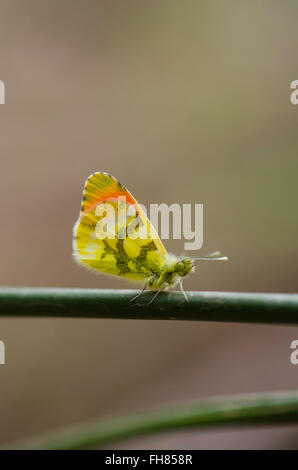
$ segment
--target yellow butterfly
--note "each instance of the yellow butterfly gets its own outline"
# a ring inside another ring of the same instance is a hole
[[[80,215],[73,229],[73,256],[78,263],[90,269],[111,275],[124,277],[130,280],[144,283],[144,288],[133,300],[137,297],[147,288],[156,292],[150,303],[154,300],[158,293],[179,283],[184,296],[187,301],[182,285],[182,278],[194,271],[195,260],[226,260],[226,257],[216,257],[220,252],[213,253],[204,258],[178,257],[168,254],[157,233],[142,209],[130,193],[115,177],[103,172],[96,172],[87,179],[84,187]]]

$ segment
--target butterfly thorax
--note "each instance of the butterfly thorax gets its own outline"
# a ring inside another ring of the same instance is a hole
[[[169,287],[174,287],[180,279],[186,276],[195,270],[194,260],[190,258],[178,258],[174,255],[170,255],[167,263],[152,273],[148,278],[148,287],[153,290],[163,290]]]

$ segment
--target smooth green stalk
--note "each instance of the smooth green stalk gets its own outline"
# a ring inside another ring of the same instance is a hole
[[[145,293],[133,303],[128,302],[139,291],[123,290],[110,290],[59,288],[10,288],[2,287],[0,291],[0,316],[80,318],[164,320],[208,321],[283,324],[298,324],[298,294],[279,294],[216,292],[187,292],[188,303],[180,292],[160,293],[152,305],[147,304],[155,293],[149,292]]]
[[[212,428],[225,425],[253,425],[298,423],[298,392],[280,392],[276,393],[255,394],[207,400],[197,404],[183,405],[168,409],[129,417],[106,422],[99,421],[70,427],[45,436],[9,445],[7,448],[22,449],[85,449],[98,447],[131,437],[176,430],[191,429]]]

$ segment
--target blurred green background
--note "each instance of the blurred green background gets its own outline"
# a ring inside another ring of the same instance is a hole
[[[0,78],[6,84],[6,104],[0,107],[1,137],[0,203],[2,216],[0,285],[19,286],[58,286],[117,288],[134,287],[126,282],[93,275],[76,265],[71,254],[72,227],[78,215],[84,181],[93,171],[107,171],[120,179],[141,203],[204,203],[204,246],[198,255],[219,249],[230,258],[228,263],[204,263],[184,284],[185,289],[198,290],[297,292],[297,235],[298,107],[290,103],[290,82],[298,78],[297,53],[297,1],[254,1],[102,0],[0,0]],[[7,366],[0,366],[0,443],[95,417],[108,417],[223,394],[297,388],[298,368],[290,364],[290,342],[298,337],[298,328],[175,322],[21,319],[0,320],[0,339],[6,343]],[[269,428],[263,429],[187,432],[136,439],[118,444],[116,448],[236,448],[297,448],[297,427]],[[166,241],[167,250],[180,254],[183,250],[183,241]]]

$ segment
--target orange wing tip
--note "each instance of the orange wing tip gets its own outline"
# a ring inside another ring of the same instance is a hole
[[[132,196],[126,188],[114,177],[108,173],[104,172],[95,172],[88,177],[85,183],[83,191],[83,196],[81,206],[81,215],[85,215],[95,208],[99,204],[105,202],[109,200],[114,200],[121,196],[125,196],[128,204],[135,204],[136,202]]]

